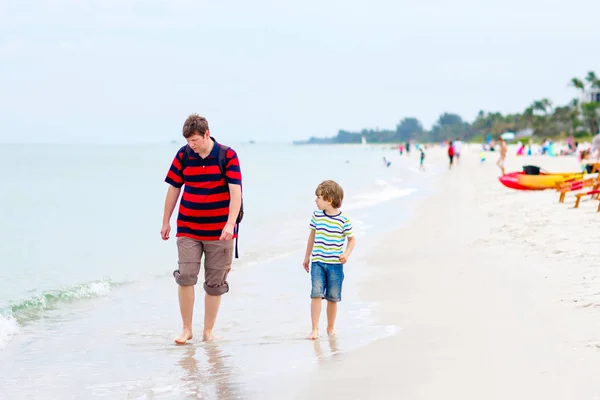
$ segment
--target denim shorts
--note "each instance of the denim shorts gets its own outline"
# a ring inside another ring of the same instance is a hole
[[[335,302],[340,302],[341,300],[342,283],[344,278],[343,265],[340,263],[334,264],[318,262],[312,262],[311,269],[311,277],[312,285],[311,298],[324,298],[328,301]]]

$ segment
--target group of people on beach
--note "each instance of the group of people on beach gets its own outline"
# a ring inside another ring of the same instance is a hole
[[[557,149],[557,144],[550,138],[544,139],[540,145],[534,145],[531,139],[527,143],[520,141],[515,155],[520,156],[546,155],[553,156],[576,156],[582,172],[591,173],[594,167],[600,160],[600,133],[592,139],[591,143],[579,143],[572,134],[567,138],[566,147],[558,143],[559,148]],[[500,146],[500,157],[498,163],[503,175],[505,174],[503,166],[507,151],[506,143],[503,138],[498,138],[498,143]]]
[[[424,149],[427,149],[427,146],[424,144],[416,144],[416,146],[415,146],[419,152],[419,170],[424,171],[425,171],[425,165],[424,163],[426,155]],[[408,157],[410,150],[411,145],[410,141],[407,141],[405,145],[400,143],[399,147],[399,151],[400,155],[402,155],[405,151]]]
[[[463,143],[460,138],[453,141],[449,141],[447,147],[447,153],[449,160],[449,170],[455,165],[459,165],[462,151],[463,147]],[[501,136],[496,140],[500,147],[499,151],[500,155],[497,164],[501,171],[502,175],[505,175],[505,171],[504,166],[507,150],[506,144],[505,140]],[[482,163],[485,159],[482,155],[481,159]]]
[[[187,144],[179,149],[173,159],[165,179],[169,185],[165,201],[161,233],[162,240],[169,240],[171,231],[170,221],[176,205],[181,195],[177,221],[177,232],[178,268],[172,273],[178,286],[178,296],[183,328],[175,343],[181,345],[186,343],[193,338],[192,322],[195,297],[195,289],[203,260],[204,272],[204,323],[202,339],[207,342],[214,339],[213,331],[220,306],[221,296],[229,291],[228,275],[232,266],[234,251],[234,241],[238,236],[238,228],[243,218],[242,179],[240,163],[236,152],[231,148],[217,142],[211,135],[207,119],[197,114],[192,114],[185,120],[182,132]],[[311,273],[311,316],[312,328],[308,338],[314,340],[319,336],[318,326],[323,298],[327,301],[327,335],[334,336],[337,305],[341,300],[344,267],[356,245],[351,220],[340,209],[344,196],[343,188],[336,182],[326,179],[318,185],[315,191],[315,204],[317,209],[311,216],[305,256],[302,264],[307,273]],[[237,259],[237,241],[235,253]]]

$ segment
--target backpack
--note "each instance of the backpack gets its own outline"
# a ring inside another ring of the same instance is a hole
[[[219,168],[222,176],[225,177],[226,173],[226,165],[227,161],[226,156],[226,152],[231,148],[224,145],[219,144],[218,161]],[[236,219],[236,230],[238,234],[238,238],[236,238],[235,249],[235,258],[239,258],[238,249],[239,225],[243,219],[244,214],[243,203],[243,196],[242,198],[240,208],[238,215]],[[188,145],[186,145],[183,152],[181,163],[181,169],[182,173],[186,166],[188,160],[193,151]]]

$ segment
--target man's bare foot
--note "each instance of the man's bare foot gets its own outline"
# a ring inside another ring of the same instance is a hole
[[[313,330],[308,336],[307,338],[310,340],[314,340],[318,339],[319,335],[318,330]]]
[[[335,330],[333,329],[327,329],[327,335],[330,337],[334,337],[336,334]]]
[[[189,329],[184,328],[180,336],[174,340],[176,344],[180,345],[187,344],[185,343],[193,338],[192,331]]]
[[[213,335],[212,331],[204,331],[203,334],[203,341],[208,342],[213,341],[217,339],[218,338]]]

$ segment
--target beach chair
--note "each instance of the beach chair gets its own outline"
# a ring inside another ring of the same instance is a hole
[[[563,204],[567,193],[580,190],[591,187],[593,191],[600,187],[600,177],[595,177],[593,178],[584,179],[578,180],[573,180],[567,181],[558,185],[557,191],[560,193],[559,202]]]
[[[589,195],[591,196],[591,199],[595,199],[599,200],[600,190],[600,189],[597,185],[594,189],[589,191],[576,194],[576,201],[574,207],[574,208],[578,208],[579,205],[582,197]]]

